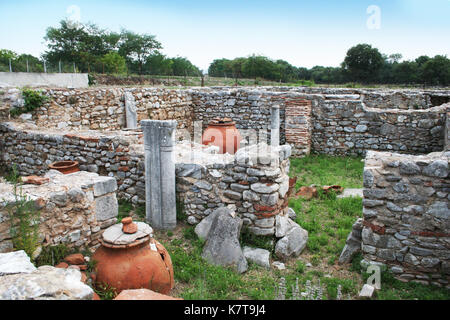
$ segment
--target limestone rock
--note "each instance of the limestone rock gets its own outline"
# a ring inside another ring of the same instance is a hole
[[[241,227],[243,222],[239,217],[233,218],[229,209],[225,208],[221,209],[213,220],[208,234],[208,238],[202,253],[202,257],[210,263],[217,265],[234,267],[240,274],[247,270],[248,265],[240,246],[239,239]]]
[[[270,269],[270,252],[267,250],[255,248],[248,247],[244,247],[243,251],[244,255],[247,260],[265,268]]]
[[[81,282],[81,271],[74,269],[62,269],[49,266],[42,266],[33,272],[24,274],[17,274],[0,277],[0,300],[92,300],[94,291],[88,286]]]
[[[8,253],[0,253],[0,276],[15,274],[26,273],[30,273],[36,270],[35,266],[31,263],[30,259],[25,252],[26,251],[21,250],[21,251],[12,252]]]
[[[172,297],[158,293],[148,289],[135,289],[133,290],[124,290],[113,300],[150,300],[148,301],[155,300],[183,300],[181,299]]]
[[[277,257],[284,260],[292,256],[296,256],[300,255],[303,250],[306,246],[308,238],[308,232],[296,224],[296,225],[287,232],[286,236],[279,240],[276,245],[275,249],[275,253]]]
[[[229,212],[228,209],[224,208],[219,208],[214,211],[200,222],[195,228],[195,232],[200,239],[206,240],[210,231],[211,226],[216,216],[222,212]]]

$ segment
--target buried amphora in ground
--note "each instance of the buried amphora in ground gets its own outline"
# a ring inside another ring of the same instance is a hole
[[[92,258],[96,263],[96,286],[107,286],[113,289],[118,295],[122,290],[131,289],[137,289],[146,288],[162,294],[168,294],[174,285],[173,267],[170,256],[167,251],[159,242],[152,238],[152,228],[148,225],[142,222],[133,223],[130,217],[122,220],[122,224],[117,224],[107,229],[104,233],[100,241],[102,246],[97,249]]]

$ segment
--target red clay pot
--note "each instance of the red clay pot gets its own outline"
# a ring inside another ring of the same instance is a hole
[[[79,163],[76,161],[58,161],[60,162],[55,162],[49,165],[49,168],[52,169],[56,170],[64,174],[68,174],[76,172],[80,171],[79,170]]]
[[[134,289],[149,289],[162,294],[168,294],[174,285],[173,267],[170,256],[165,248],[157,241],[149,236],[147,236],[132,243],[125,245],[116,245],[100,240],[102,246],[97,249],[92,258],[96,263],[96,285],[106,284],[113,288],[117,295],[123,290]],[[152,250],[151,246],[156,246],[156,250]]]
[[[202,138],[202,144],[207,145],[213,145],[219,147],[219,153],[224,154],[224,153],[235,154],[240,147],[240,143],[242,138],[234,122],[230,118],[226,118],[222,119],[219,118],[212,120],[208,127],[205,131]]]

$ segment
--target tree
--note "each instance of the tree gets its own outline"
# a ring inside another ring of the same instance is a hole
[[[15,61],[18,57],[17,53],[16,53],[13,51],[5,49],[0,49],[0,72],[9,72],[9,66],[10,60],[13,61]]]
[[[186,76],[184,75],[193,76],[198,76],[200,72],[200,70],[190,62],[187,58],[181,57],[178,57],[170,59],[173,61],[172,67],[173,75],[178,76]]]
[[[110,52],[114,51],[117,47],[120,38],[119,34],[103,30],[99,28],[94,24],[71,24],[66,20],[62,20],[58,28],[51,27],[47,29],[45,39],[47,43],[48,50],[44,53],[43,58],[56,66],[60,61],[72,64],[75,63],[80,70],[90,72],[93,66],[97,66],[97,71],[102,71],[99,65],[103,56]]]
[[[124,29],[121,33],[121,38],[118,53],[130,62],[138,65],[139,74],[142,74],[143,68],[144,63],[147,61],[148,57],[158,49],[162,49],[161,43],[157,41],[153,35],[142,34],[138,34]]]
[[[104,66],[104,70],[108,73],[125,74],[127,71],[126,62],[125,58],[124,58],[116,52],[109,52],[101,58],[101,62],[102,62]]]
[[[450,84],[450,60],[446,56],[438,55],[424,63],[422,69],[422,78],[425,83],[431,85],[441,85],[445,86]]]
[[[417,83],[419,79],[418,76],[419,76],[418,71],[418,64],[414,61],[404,61],[394,66],[393,75],[394,73],[394,82],[396,83],[409,84]]]
[[[208,72],[209,76],[214,77],[229,77],[233,76],[233,73],[231,67],[231,60],[223,58],[224,59],[217,59],[212,62],[208,70]]]
[[[348,50],[343,66],[348,72],[350,76],[353,81],[359,81],[365,83],[376,82],[384,62],[383,57],[379,51],[368,44],[360,44]]]

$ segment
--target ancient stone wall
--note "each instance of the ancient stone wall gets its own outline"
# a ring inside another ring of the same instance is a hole
[[[144,119],[167,120],[178,120],[178,132],[185,139],[193,135],[195,121],[201,122],[202,130],[206,128],[211,120],[217,117],[229,117],[235,121],[238,129],[245,134],[246,130],[264,130],[270,138],[270,109],[275,104],[280,106],[280,144],[288,143],[292,145],[294,155],[301,156],[310,152],[338,155],[364,155],[367,150],[392,151],[413,154],[433,152],[444,149],[446,112],[444,106],[433,106],[450,98],[450,91],[401,91],[365,89],[312,88],[264,87],[262,88],[195,88],[182,90],[154,88],[94,88],[83,90],[44,89],[44,93],[52,97],[52,101],[35,112],[32,120],[39,128],[56,128],[62,130],[95,130],[110,131],[122,129],[126,127],[124,93],[129,91],[135,101],[138,121]],[[20,98],[20,90],[10,89],[3,92],[2,106],[17,107],[24,103]]]
[[[192,121],[193,115],[189,96],[185,91],[155,88],[93,88],[89,89],[41,89],[41,93],[52,99],[42,107],[33,112],[33,119],[40,128],[53,128],[71,130],[94,130],[111,131],[126,128],[125,111],[125,101],[124,96],[125,92],[130,92],[136,101],[136,105],[138,121],[145,119],[165,120],[170,119],[179,120],[179,129],[185,129],[192,133]],[[9,89],[3,93],[1,100],[3,107],[19,108],[24,104],[19,89]]]
[[[312,133],[312,148],[313,152],[335,155],[364,155],[367,150],[391,151],[414,154],[422,154],[442,150],[444,146],[444,129],[446,118],[446,106],[441,106],[423,110],[380,109],[368,108],[359,100],[325,100],[320,99],[312,113],[313,117],[312,122],[314,127]]]
[[[81,247],[85,246],[92,248],[99,246],[99,238],[104,230],[117,222],[118,206],[116,195],[117,186],[115,178],[102,177],[94,173],[84,172],[79,172],[68,175],[64,175],[56,171],[49,171],[46,175],[50,181],[40,186],[34,185],[21,185],[23,195],[35,203],[35,207],[40,210],[39,241],[43,245],[55,245],[63,243],[70,247]],[[12,185],[8,183],[0,183],[0,193],[2,197],[0,201],[0,253],[12,251],[13,247],[10,230],[11,224],[7,204],[16,202]]]
[[[364,217],[362,235],[362,250],[366,264],[373,262],[387,265],[394,274],[401,279],[408,281],[413,280],[425,283],[433,283],[440,286],[449,284],[450,276],[450,220],[449,195],[450,187],[449,170],[450,154],[442,152],[421,156],[404,155],[392,153],[369,151],[366,157],[364,173],[364,186],[363,213]]]
[[[291,149],[289,144],[275,148],[260,144],[241,149],[234,156],[228,155],[197,155],[204,158],[193,162],[186,161],[178,162],[176,168],[178,201],[183,205],[189,223],[196,224],[209,215],[219,207],[228,206],[239,215],[252,233],[259,235],[274,235],[276,216],[280,214],[286,214],[288,209],[289,172]]]
[[[137,202],[139,193],[144,200],[145,194],[144,166],[143,162],[144,156],[142,151],[135,152],[132,148],[134,144],[139,144],[139,139],[142,139],[142,134],[138,132],[104,133],[90,131],[73,133],[60,131],[43,131],[26,129],[17,125],[6,123],[0,123],[0,133],[3,138],[0,142],[0,161],[2,165],[10,167],[15,163],[21,175],[44,175],[48,170],[48,165],[57,161],[78,161],[80,170],[92,172],[106,176],[113,177],[117,180],[119,196]]]

